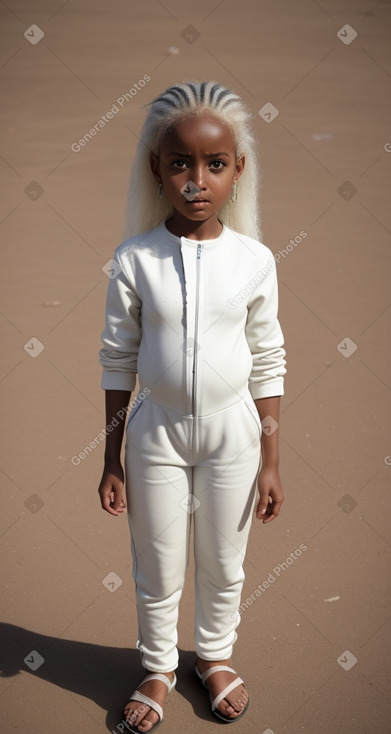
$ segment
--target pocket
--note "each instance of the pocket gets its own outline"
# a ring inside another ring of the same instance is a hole
[[[130,412],[126,428],[126,432],[127,434],[130,424],[132,424],[132,428],[134,423],[136,415],[138,414],[142,406],[144,401],[137,401],[136,399],[136,403]]]
[[[262,429],[262,424],[256,407],[254,402],[251,397],[249,398],[245,398],[244,400],[247,410],[256,426],[258,433],[260,439],[261,439],[263,430]]]

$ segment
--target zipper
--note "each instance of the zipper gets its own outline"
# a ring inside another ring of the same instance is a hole
[[[194,418],[197,413],[197,368],[198,346],[198,331],[199,309],[200,281],[201,253],[202,249],[202,244],[197,244],[196,267],[196,290],[195,311],[194,334],[193,356],[192,375],[192,414]]]

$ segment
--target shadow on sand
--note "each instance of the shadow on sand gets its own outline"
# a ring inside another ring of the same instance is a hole
[[[120,726],[123,708],[130,695],[140,682],[144,674],[140,664],[140,655],[137,649],[111,647],[48,636],[10,624],[2,623],[0,627],[0,647],[1,651],[0,664],[2,677],[12,677],[24,671],[60,687],[90,699],[107,712],[106,727],[117,734],[127,729]],[[194,672],[195,652],[179,651],[180,674],[176,690],[190,702],[197,717],[208,720],[212,719],[208,709],[208,698],[195,679]],[[27,656],[34,666],[33,658],[29,654],[36,650],[44,659],[44,663],[34,671],[23,661]]]

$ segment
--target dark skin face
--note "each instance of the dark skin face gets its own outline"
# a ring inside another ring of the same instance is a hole
[[[173,215],[166,222],[167,227],[173,234],[191,239],[210,239],[219,236],[222,230],[222,225],[218,218],[218,211],[231,194],[232,185],[237,182],[244,168],[245,158],[242,154],[237,160],[235,140],[231,130],[207,111],[197,118],[193,117],[183,120],[164,136],[159,147],[158,155],[151,153],[150,158],[151,169],[158,184],[162,184],[167,198],[174,207]],[[185,197],[181,190],[188,188],[189,181],[196,185],[190,199]]]

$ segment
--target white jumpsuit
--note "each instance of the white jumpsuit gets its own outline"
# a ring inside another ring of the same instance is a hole
[[[103,389],[134,390],[138,373],[141,394],[148,396],[136,403],[127,423],[125,455],[126,490],[138,613],[138,646],[143,666],[152,672],[174,670],[178,665],[177,640],[178,607],[187,568],[190,520],[194,522],[195,592],[195,653],[205,660],[220,660],[230,658],[239,620],[238,610],[244,577],[243,564],[256,495],[256,482],[260,466],[260,440],[263,428],[253,399],[282,395],[285,370],[283,336],[277,317],[278,302],[275,260],[270,250],[264,245],[225,226],[216,239],[197,241],[171,234],[163,222],[154,229],[126,240],[115,251],[106,307],[106,327],[102,335],[103,347],[100,352]]]

